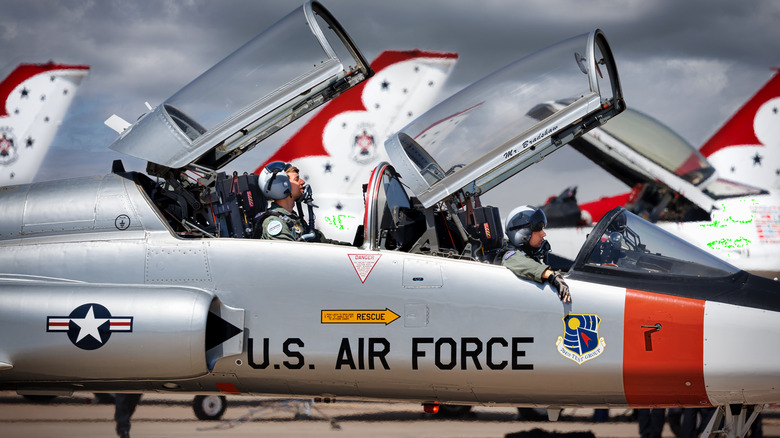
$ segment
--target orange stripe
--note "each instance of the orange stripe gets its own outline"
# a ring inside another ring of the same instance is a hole
[[[634,407],[672,407],[677,406],[702,407],[711,406],[707,397],[703,374],[703,341],[704,301],[628,289],[626,295],[623,347],[624,351],[623,372],[624,390],[628,404]],[[643,326],[653,326],[661,323],[661,329],[657,331]]]

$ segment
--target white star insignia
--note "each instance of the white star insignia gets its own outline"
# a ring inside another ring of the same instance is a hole
[[[94,316],[93,308],[91,305],[86,315],[83,319],[71,319],[74,323],[80,327],[80,331],[76,341],[77,343],[87,336],[91,336],[102,344],[102,340],[98,328],[108,320],[107,318],[96,319]]]

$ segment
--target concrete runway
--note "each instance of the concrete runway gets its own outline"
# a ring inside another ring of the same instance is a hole
[[[537,422],[517,421],[517,409],[477,407],[464,419],[443,419],[423,413],[420,405],[400,403],[354,402],[316,403],[309,417],[296,419],[296,407],[276,402],[280,399],[228,397],[228,408],[221,423],[197,420],[191,407],[192,395],[144,395],[132,420],[131,437],[146,437],[340,437],[502,437],[565,436],[569,432],[591,432],[597,437],[638,437],[638,425],[627,416],[629,410],[611,409],[609,423],[593,423],[589,421],[593,411],[589,409],[565,409],[559,422]],[[12,392],[0,392],[0,438],[77,437],[114,437],[113,404],[94,404],[90,393],[58,398],[48,404],[31,403]],[[766,411],[763,428],[765,437],[780,437],[780,408],[771,408]],[[675,437],[667,424],[662,437]]]

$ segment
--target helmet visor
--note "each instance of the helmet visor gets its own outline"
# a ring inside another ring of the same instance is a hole
[[[547,219],[545,213],[541,209],[537,209],[531,216],[530,220],[531,224],[530,227],[532,232],[536,232],[540,231],[547,226]]]
[[[274,174],[284,171],[285,171],[291,167],[292,167],[292,164],[281,161],[275,161],[266,165],[266,169],[270,172]]]
[[[545,213],[540,209],[536,209],[531,213],[523,212],[523,215],[520,220],[514,225],[508,227],[507,231],[512,231],[527,227],[533,232],[541,231],[547,224],[547,219]]]

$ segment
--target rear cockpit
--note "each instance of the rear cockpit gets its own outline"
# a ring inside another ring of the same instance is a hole
[[[192,173],[167,168],[164,173],[155,181],[140,173],[133,174],[135,181],[145,192],[162,217],[177,236],[185,238],[220,237],[249,238],[253,236],[255,217],[266,209],[268,204],[259,187],[257,175],[245,173],[228,175],[224,172],[220,172],[214,177],[200,177]]]
[[[124,130],[110,148],[119,152],[146,160],[148,175],[157,181],[138,175],[134,177],[175,233],[182,237],[251,237],[253,230],[253,218],[267,207],[255,175],[219,172],[222,168],[239,156],[257,146],[271,135],[311,111],[372,76],[373,72],[363,56],[339,22],[319,2],[309,2],[298,8],[227,57]]]

